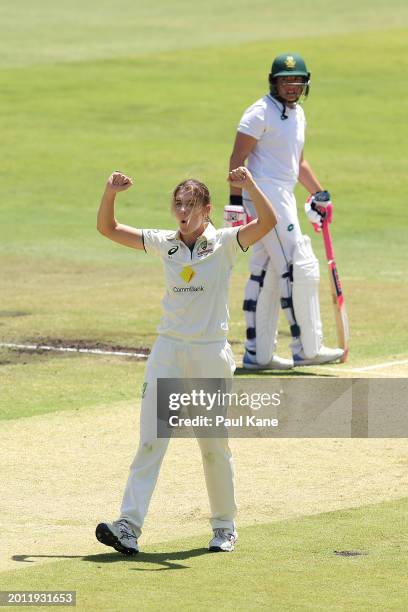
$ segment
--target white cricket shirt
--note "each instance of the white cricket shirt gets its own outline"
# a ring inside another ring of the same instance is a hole
[[[166,292],[162,302],[164,312],[157,330],[159,334],[190,341],[207,342],[224,340],[227,334],[229,317],[228,302],[229,284],[232,267],[239,249],[238,235],[239,227],[216,229],[210,222],[204,232],[197,240],[192,251],[180,240],[178,231],[143,229],[144,248],[146,252],[158,255],[162,260],[165,274]]]
[[[301,106],[297,104],[293,109],[286,106],[287,119],[281,120],[283,105],[269,95],[265,96],[258,100],[245,111],[238,126],[238,131],[253,137],[258,141],[249,155],[247,165],[255,180],[272,180],[292,192],[298,179],[300,158],[304,147],[306,122],[304,112]]]

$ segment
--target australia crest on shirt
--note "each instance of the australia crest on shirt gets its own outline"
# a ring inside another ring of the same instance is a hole
[[[199,243],[197,246],[197,257],[199,258],[209,254],[213,252],[214,248],[213,241],[209,241],[205,238],[203,238]]]

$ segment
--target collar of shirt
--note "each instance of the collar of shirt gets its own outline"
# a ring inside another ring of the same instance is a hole
[[[215,228],[210,221],[208,223],[203,233],[196,238],[196,240],[195,245],[199,239],[203,237],[207,239],[210,239],[214,237],[216,233],[216,229]],[[180,232],[178,229],[169,235],[168,240],[176,242],[183,242],[181,243],[186,244],[181,240],[180,236]]]
[[[180,231],[175,231],[167,235],[167,241],[175,245],[176,253],[172,253],[174,256],[174,260],[187,261],[200,260],[213,253],[214,251],[217,231],[213,225],[209,222],[202,234],[198,236],[193,246],[191,247],[187,246],[180,238]]]
[[[270,94],[266,94],[266,98],[270,100],[278,111],[282,113],[283,108],[285,105],[285,110],[292,111],[296,111],[298,107],[298,105],[295,101],[294,106],[288,106],[288,103],[282,103],[284,102],[279,99],[275,98]]]

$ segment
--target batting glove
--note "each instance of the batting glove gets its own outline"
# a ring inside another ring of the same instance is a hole
[[[244,207],[239,205],[231,205],[229,204],[224,207],[224,227],[233,227],[246,225],[248,223],[248,219],[247,214]]]
[[[332,212],[333,206],[330,199],[330,195],[328,191],[320,191],[309,196],[305,204],[305,211],[308,218],[317,233],[321,231],[323,220],[327,219],[328,224],[332,222]]]
[[[248,220],[246,211],[243,205],[243,199],[241,195],[234,195],[230,194],[230,203],[224,207],[224,226],[229,227],[242,226],[247,224]]]

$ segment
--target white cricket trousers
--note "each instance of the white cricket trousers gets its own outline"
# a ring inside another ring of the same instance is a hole
[[[269,261],[272,267],[270,271],[275,277],[276,294],[270,296],[270,300],[279,308],[282,299],[290,298],[292,293],[290,278],[288,277],[289,267],[292,263],[294,250],[298,241],[302,239],[302,233],[299,221],[294,193],[273,181],[257,180],[257,184],[270,200],[276,211],[278,219],[276,227],[253,246],[249,264],[250,276],[245,289],[244,307],[247,329],[246,349],[255,354],[256,350],[256,308],[259,295],[262,288]],[[245,207],[251,216],[256,217],[256,211],[247,193],[243,193]],[[292,335],[291,349],[293,353],[299,352],[302,347],[300,338]],[[285,308],[284,312],[291,328],[296,322],[290,308]]]
[[[145,378],[146,387],[141,406],[139,447],[134,460],[131,465],[121,507],[120,518],[127,520],[134,530],[136,537],[140,536],[143,524],[156,483],[162,462],[170,439],[157,438],[157,378],[231,378],[235,370],[235,364],[230,345],[227,341],[204,343],[190,343],[159,336],[153,347],[147,363]],[[212,528],[233,528],[237,509],[234,492],[234,477],[233,462],[227,438],[197,438],[202,456],[204,472],[211,510],[211,517],[210,521]]]

